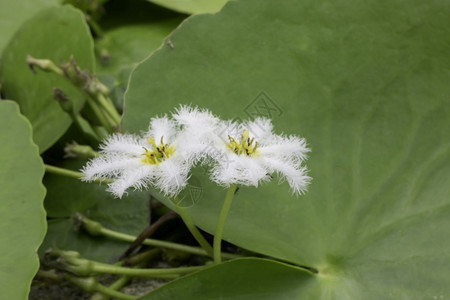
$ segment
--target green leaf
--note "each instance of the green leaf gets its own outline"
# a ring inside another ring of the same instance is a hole
[[[80,110],[84,102],[84,98],[80,91],[59,75],[46,73],[37,69],[37,74],[33,74],[26,64],[26,56],[30,55],[36,58],[50,59],[58,64],[68,61],[72,55],[80,68],[93,72],[94,66],[93,42],[83,14],[79,11],[70,6],[65,6],[47,9],[39,13],[29,20],[19,29],[5,49],[1,68],[2,80],[2,91],[6,97],[18,101],[22,113],[29,119],[33,127],[33,137],[41,152],[45,151],[57,140],[61,137],[71,124],[71,118],[66,114],[52,97],[54,87],[61,89],[69,98],[72,102],[76,111]]]
[[[42,240],[46,231],[45,212],[43,208],[43,201],[45,194],[45,189],[41,182],[44,172],[44,167],[36,146],[32,140],[30,123],[19,112],[17,104],[11,101],[0,101],[0,140],[1,144],[0,151],[0,278],[0,299],[27,299],[30,285],[39,265],[36,251]]]
[[[296,267],[264,259],[250,258],[244,258],[230,261],[184,277],[157,289],[141,299],[178,299],[182,294],[184,299],[198,299],[199,295],[204,299],[217,299],[219,294],[221,299],[237,299],[236,295],[240,295],[240,299],[298,299],[296,291],[310,286],[314,282],[314,278],[307,272]]]
[[[22,23],[35,14],[40,10],[44,9],[48,7],[56,5],[59,2],[56,0],[35,0],[31,1],[25,0],[18,0],[12,1],[2,0],[0,3],[0,58],[4,48],[7,44],[10,39],[16,31],[22,24]]]
[[[90,184],[82,183],[86,187],[81,187],[81,191],[85,192],[84,199],[82,194],[75,190],[80,187],[74,182],[74,186],[70,188],[61,181],[59,186],[56,181],[52,179],[52,184],[47,186],[51,197],[55,197],[58,191],[62,191],[62,187],[68,187],[59,199],[59,208],[55,198],[46,198],[46,205],[52,201],[52,207],[50,212],[62,214],[67,213],[75,207],[81,207],[77,211],[100,223],[104,226],[110,229],[137,236],[144,230],[148,223],[148,219],[150,214],[148,208],[147,193],[143,192],[130,192],[129,195],[120,199],[107,195],[105,191],[101,192],[98,190],[105,187],[95,187]],[[84,257],[95,260],[105,262],[110,262],[119,257],[128,247],[130,243],[118,241],[108,238],[100,236],[92,236],[80,228],[80,224],[70,214],[70,218],[56,219],[50,220],[48,226],[48,232],[42,245],[39,250],[40,257],[44,257],[46,250],[52,247],[56,247],[65,250],[74,250],[80,252]],[[85,203],[91,200],[91,206]],[[63,208],[66,206],[70,207],[70,209]]]
[[[191,14],[206,13],[214,13],[218,11],[223,7],[227,0],[146,0],[151,2],[162,6],[179,12]]]
[[[106,191],[106,186],[95,183],[89,183],[76,179],[55,174],[47,173],[44,178],[43,182],[47,189],[47,193],[44,204],[48,216],[52,218],[64,218],[73,216],[76,212],[83,212],[91,208],[96,206],[101,199],[113,200],[114,198],[110,193]],[[71,170],[80,170],[87,162],[83,160],[68,160],[57,166]]]
[[[92,236],[80,229],[74,217],[76,213],[80,213],[100,223],[107,228],[133,235],[139,235],[147,225],[150,214],[148,204],[148,192],[131,191],[121,199],[116,198],[110,193],[106,191],[106,186],[95,183],[89,183],[76,179],[47,173],[44,178],[44,183],[47,189],[44,205],[49,217],[58,219],[49,221],[48,233],[40,249],[40,255],[43,256],[48,248],[55,247],[66,250],[76,250],[86,257],[95,260],[107,262],[121,255],[128,248],[129,243],[116,241],[108,238]],[[87,163],[81,160],[67,160],[60,166],[68,169],[77,170]]]
[[[450,162],[448,133],[450,126],[450,59],[448,55],[450,40],[448,33],[450,7],[442,2],[405,1],[290,1],[248,0],[228,3],[217,15],[193,16],[170,36],[174,49],[166,45],[134,70],[126,96],[123,128],[131,132],[139,132],[148,126],[148,117],[168,113],[181,102],[208,108],[222,117],[244,119],[260,115],[271,117],[278,133],[293,134],[305,137],[312,151],[306,162],[313,180],[308,193],[298,198],[292,196],[286,183],[279,185],[275,180],[258,188],[241,188],[233,203],[225,228],[224,239],[242,247],[271,256],[319,269],[315,291],[298,289],[298,299],[425,299],[447,295],[450,239]],[[207,177],[198,172],[203,190],[198,203],[188,209],[197,225],[212,233],[226,191],[207,182]]]

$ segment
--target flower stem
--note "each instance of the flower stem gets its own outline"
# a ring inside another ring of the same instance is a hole
[[[50,165],[45,164],[45,171],[48,173],[59,175],[72,178],[79,179],[83,177],[84,175],[80,172],[75,171]],[[94,182],[107,184],[112,182],[113,181],[107,178],[100,178],[96,180],[94,180]]]
[[[175,203],[175,208],[177,213],[178,213],[188,229],[200,245],[206,252],[209,256],[213,257],[213,249],[210,244],[209,244],[201,233],[194,224],[189,216],[183,208],[179,206]]]
[[[48,173],[50,173],[68,177],[79,179],[83,177],[83,174],[79,172],[67,169],[54,166],[45,164],[45,171]]]
[[[105,228],[99,223],[80,215],[77,216],[82,222],[85,229],[94,236],[101,235],[120,240],[128,242],[132,242],[135,241],[136,237],[128,234],[118,232]],[[163,241],[152,239],[146,238],[142,243],[142,244],[150,246],[158,247],[175,250],[202,256],[209,256],[209,254],[203,249],[199,247],[188,246],[171,242]],[[225,259],[231,259],[236,258],[242,256],[238,255],[229,253],[222,253],[222,257]]]
[[[226,219],[231,206],[232,202],[237,186],[233,184],[228,188],[223,205],[220,212],[215,232],[214,237],[213,245],[214,253],[214,263],[219,264],[221,261],[221,243],[223,231]]]

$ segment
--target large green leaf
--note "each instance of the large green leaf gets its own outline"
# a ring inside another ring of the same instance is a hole
[[[55,0],[35,0],[31,1],[25,0],[18,0],[12,1],[4,0],[0,0],[0,58],[4,48],[17,29],[20,27],[23,22],[35,14],[40,10],[54,5],[59,1]]]
[[[1,144],[0,151],[0,278],[0,299],[24,299],[28,297],[29,287],[39,265],[36,251],[42,240],[46,231],[45,212],[43,208],[43,202],[45,190],[41,182],[44,172],[43,162],[39,156],[38,150],[31,137],[31,127],[28,121],[20,114],[17,104],[11,101],[0,101],[0,140]]]
[[[34,57],[51,59],[57,64],[68,61],[72,55],[81,69],[94,70],[94,63],[93,42],[83,14],[79,11],[70,6],[65,6],[47,9],[39,13],[29,20],[20,28],[4,51],[1,71],[2,81],[2,91],[6,97],[18,101],[22,113],[29,119],[33,126],[33,137],[42,153],[61,137],[71,124],[70,116],[63,112],[58,103],[52,98],[53,88],[61,88],[73,103],[75,110],[79,110],[85,102],[82,94],[65,79],[55,74],[45,73],[37,69],[37,74],[33,74],[27,66],[26,59],[28,54]]]
[[[316,291],[298,289],[298,297],[328,299],[424,299],[448,295],[450,260],[450,162],[449,148],[450,110],[450,61],[449,8],[448,3],[398,0],[390,1],[291,1],[248,0],[229,3],[219,14],[192,17],[170,36],[175,49],[165,46],[134,70],[126,97],[123,128],[135,133],[146,128],[149,116],[168,112],[180,103],[191,103],[204,107],[225,118],[244,118],[263,114],[272,118],[277,132],[305,136],[312,151],[307,163],[313,181],[306,195],[296,198],[291,195],[286,184],[269,183],[257,188],[241,188],[233,203],[225,228],[225,239],[245,248],[318,269]],[[204,182],[202,197],[189,211],[199,226],[213,233],[224,193],[223,189]]]
[[[205,13],[214,13],[220,10],[228,0],[147,0],[154,3],[173,10],[180,12],[192,14]]]
[[[297,299],[297,290],[309,288],[315,280],[309,273],[296,267],[264,259],[249,258],[245,258],[227,262],[223,264],[211,267],[203,271],[190,275],[184,277],[163,287],[156,290],[141,299],[179,299],[181,294],[183,299],[199,299],[200,294],[202,299]]]

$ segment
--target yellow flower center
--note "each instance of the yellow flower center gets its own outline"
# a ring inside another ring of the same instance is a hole
[[[141,155],[143,156],[141,161],[144,163],[149,164],[156,165],[173,155],[174,151],[174,147],[171,145],[165,144],[163,141],[163,137],[161,137],[160,143],[161,144],[157,145],[152,137],[149,137],[147,140],[150,145],[151,145],[151,149],[147,149],[146,147],[142,147],[144,148],[144,153]]]
[[[251,157],[258,154],[257,148],[258,144],[253,138],[250,139],[249,135],[249,131],[244,129],[239,142],[237,141],[233,138],[229,136],[228,135],[229,141],[226,145],[231,151],[237,155],[241,155],[243,154]]]

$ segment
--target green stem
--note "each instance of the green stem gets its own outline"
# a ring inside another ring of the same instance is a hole
[[[102,107],[111,117],[114,121],[117,127],[120,124],[121,118],[120,114],[117,111],[109,97],[105,97],[103,94],[99,93],[98,92],[97,99],[99,103]]]
[[[137,237],[127,234],[118,232],[105,228],[99,223],[91,220],[80,215],[80,217],[86,230],[93,235],[101,235],[105,236],[119,240],[129,242],[134,242]],[[199,247],[188,246],[171,242],[163,241],[152,239],[147,238],[141,243],[148,246],[158,247],[175,250],[202,256],[209,256],[209,254],[203,249]],[[225,259],[232,259],[237,258],[242,256],[234,254],[228,253],[222,253],[222,257]]]
[[[109,289],[117,291],[126,285],[131,278],[131,277],[127,275],[123,275],[125,276],[122,276],[109,286]],[[109,295],[106,295],[100,292],[97,292],[91,296],[89,300],[106,300],[110,299]]]
[[[209,244],[201,233],[197,228],[192,221],[189,216],[183,208],[174,203],[175,205],[176,212],[178,213],[188,229],[200,245],[206,252],[209,256],[213,257],[213,249],[210,244]]]
[[[55,272],[57,271],[53,270],[40,270],[36,273],[36,277],[40,277],[48,279],[55,281],[60,281],[64,278],[59,274]]]
[[[99,292],[118,299],[131,300],[139,299],[134,296],[125,294],[118,291],[105,286],[99,283],[93,278],[82,278],[66,274],[65,277],[67,280],[83,289],[88,292]]]
[[[159,278],[166,278],[170,279],[175,278],[181,275],[191,273],[205,268],[205,266],[183,267],[174,268],[152,269],[145,269],[131,268],[112,265],[96,262],[92,262],[92,273],[98,273],[115,274],[122,275],[137,276]]]
[[[85,16],[86,22],[87,22],[89,26],[95,34],[97,38],[101,39],[104,35],[103,31],[98,23],[90,16],[86,13]]]
[[[74,178],[79,179],[83,177],[83,174],[79,172],[71,170],[58,167],[50,165],[45,164],[45,172],[55,174],[67,177],[71,177]]]
[[[133,267],[140,268],[144,267],[147,261],[152,259],[160,255],[161,251],[162,250],[154,248],[145,252],[136,255],[126,260],[126,264],[133,265]],[[123,275],[109,286],[109,288],[117,291],[125,286],[132,277],[128,275]],[[90,300],[108,300],[109,298],[108,296],[100,293],[96,293],[90,297]]]
[[[85,119],[79,114],[80,113],[76,114],[73,112],[70,114],[73,121],[82,133],[86,136],[92,141],[93,140],[97,142],[98,142],[102,141],[103,137],[97,134],[97,133],[89,122]]]
[[[221,262],[221,243],[223,231],[226,219],[231,206],[232,202],[237,186],[233,184],[228,188],[223,205],[220,212],[214,236],[213,244],[214,254],[214,261],[216,264]]]
[[[48,173],[59,175],[72,178],[79,179],[83,177],[84,175],[80,172],[75,171],[58,167],[50,165],[45,164],[45,171]],[[94,182],[103,183],[107,184],[112,182],[113,181],[107,178],[99,178],[101,179],[94,180]]]
[[[106,128],[109,133],[113,133],[114,132],[113,125],[110,120],[109,121],[107,117],[105,114],[92,97],[87,93],[86,94],[86,99],[93,112],[96,116],[102,125],[102,126]]]
[[[123,293],[116,290],[112,288],[99,284],[97,290],[99,292],[105,294],[114,298],[128,300],[136,300],[139,298],[136,296],[134,296]]]

